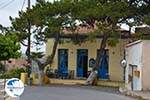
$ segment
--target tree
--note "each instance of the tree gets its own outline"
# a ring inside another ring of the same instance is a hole
[[[126,0],[89,0],[75,0],[74,7],[74,9],[72,13],[74,19],[81,21],[81,24],[91,25],[89,26],[93,27],[93,32],[90,33],[92,34],[103,35],[103,38],[100,44],[99,50],[100,49],[99,53],[96,58],[96,61],[93,67],[92,73],[91,74],[87,80],[87,84],[91,84],[93,80],[96,76],[98,74],[94,74],[99,68],[99,66],[100,60],[104,52],[106,45],[107,41],[109,40],[110,41],[108,37],[111,36],[115,36],[119,35],[118,29],[121,27],[119,25],[122,23],[126,23],[126,20],[131,18],[133,15],[134,14],[131,8]],[[111,42],[107,42],[109,43],[111,43]],[[116,38],[115,39],[116,41]]]
[[[20,44],[19,44],[17,36],[15,34],[11,34],[5,33],[7,34],[1,33],[0,34],[0,61],[5,60],[9,60],[11,58],[16,58],[20,56],[20,51],[19,53],[20,48]],[[2,30],[1,32],[3,32]]]
[[[14,34],[8,33],[7,34],[8,30],[5,30],[8,28],[4,28],[4,27],[0,25],[0,61],[4,61],[4,64],[6,60],[7,61],[11,58],[18,58],[20,55],[20,50],[19,52],[20,48],[20,44],[19,44],[17,36]],[[4,65],[3,65],[4,67],[6,66]],[[2,69],[5,70],[5,68]]]
[[[19,12],[19,17],[14,18],[10,17],[11,22],[12,20],[12,25],[13,31],[15,31],[19,37],[21,43],[25,46],[27,46],[24,41],[28,38],[29,33],[27,29],[28,29],[29,25],[28,26],[28,22],[30,19],[30,23],[32,28],[31,30],[32,30],[31,34],[33,34],[33,37],[37,40],[35,41],[31,41],[34,43],[38,45],[39,45],[43,42],[46,42],[48,37],[54,36],[57,41],[57,43],[59,42],[57,38],[59,38],[59,36],[63,34],[62,30],[64,29],[65,25],[69,23],[69,17],[68,19],[69,9],[70,5],[66,4],[69,2],[63,2],[55,1],[54,3],[46,2],[41,0],[37,0],[37,2],[35,6],[33,6],[33,8],[28,10],[24,12]],[[43,67],[41,66],[45,66],[43,64],[41,65],[39,64],[43,70]],[[28,51],[28,48],[27,49]]]
[[[105,37],[116,35],[113,33],[116,33],[117,29],[117,26],[120,24],[125,23],[132,27],[132,26],[147,25],[148,28],[149,26],[150,14],[148,9],[150,9],[150,4],[149,0],[120,0],[115,0],[109,1],[111,0],[104,0],[106,1],[101,0],[97,1],[98,0],[89,1],[89,3],[88,5],[86,5],[87,8],[88,7],[88,12],[85,7],[84,12],[80,12],[82,16],[80,17],[84,19],[84,22],[88,22],[86,23],[94,26],[95,22],[97,23],[97,22],[101,24],[100,27],[99,28],[99,24],[97,25],[96,26],[98,31],[95,32],[98,33],[100,32],[103,33],[104,37],[101,43],[100,48],[100,52],[96,59],[96,63],[94,64],[93,71],[96,70],[98,70],[98,64],[101,62],[99,62],[103,54],[104,49],[106,45],[107,39],[109,39]],[[87,84],[91,84],[94,78],[95,76],[96,78],[96,74],[91,73],[91,74],[87,80]],[[143,33],[141,36],[135,35],[137,36],[133,37],[137,39],[143,37]],[[97,4],[90,8],[89,5],[90,4],[90,6],[92,6],[91,4]],[[98,8],[97,10],[93,9],[93,8],[97,6],[98,6]],[[131,30],[129,30],[129,38],[131,35]],[[106,31],[102,29],[110,29],[110,31]],[[90,12],[93,10],[94,13]],[[133,20],[132,22],[129,20]],[[83,14],[83,13],[85,13],[86,12],[86,14]],[[85,17],[84,15],[85,15],[87,16]],[[104,21],[105,19],[106,21],[106,22]],[[104,23],[102,24],[100,23]],[[108,27],[107,25],[108,23]]]
[[[17,37],[12,35],[2,35],[1,33],[0,38],[0,60],[9,60],[11,58],[15,58],[19,57],[20,54],[19,49],[20,51],[20,46],[18,42],[17,41]]]
[[[148,2],[147,0],[143,0],[142,2],[139,0],[66,0],[54,1],[54,3],[46,2],[41,0],[37,0],[37,4],[31,9],[28,9],[27,11],[19,13],[19,17],[14,19],[12,17],[11,19],[14,31],[18,34],[20,38],[20,42],[24,45],[27,46],[24,42],[27,38],[29,34],[28,29],[28,22],[30,22],[32,32],[31,32],[36,40],[35,44],[41,44],[42,41],[46,43],[47,38],[51,37],[51,36],[55,37],[55,40],[53,48],[51,55],[47,58],[46,62],[42,63],[39,60],[32,56],[27,53],[29,52],[25,53],[38,63],[40,71],[41,70],[43,70],[48,64],[52,63],[56,50],[57,46],[60,41],[60,36],[64,34],[62,30],[68,26],[71,30],[73,34],[77,34],[75,32],[77,25],[77,21],[81,23],[83,25],[88,25],[92,27],[93,28],[93,32],[91,32],[92,36],[94,34],[103,35],[103,38],[99,48],[100,50],[99,54],[96,59],[96,63],[95,63],[93,68],[93,72],[97,71],[99,68],[98,66],[99,64],[108,40],[111,41],[107,38],[110,36],[115,36],[119,35],[118,28],[120,28],[120,24],[124,23],[128,23],[131,22],[127,20],[134,19],[132,23],[139,22],[137,23],[142,22],[143,24],[143,20],[139,19],[139,16],[143,15],[140,10],[143,9],[147,10],[145,9],[148,7],[146,2]],[[93,78],[87,81],[87,82],[91,83],[93,79]],[[148,13],[148,10],[144,12],[144,13]],[[27,48],[27,52],[28,50],[30,48]]]
[[[27,46],[26,55],[31,58],[32,58],[32,60],[36,61],[39,67],[39,70],[42,71],[44,70],[45,66],[52,63],[56,50],[57,46],[60,41],[59,37],[63,34],[62,30],[63,30],[66,24],[70,23],[69,17],[69,13],[70,11],[68,10],[70,6],[69,4],[68,6],[68,2],[58,1],[53,2],[55,3],[46,2],[41,0],[37,0],[37,2],[35,6],[34,5],[32,9],[27,9],[27,11],[23,12],[19,12],[19,17],[14,18],[10,17],[10,19],[12,22],[12,31],[16,32],[19,38],[20,43],[21,43],[25,46]],[[46,42],[49,37],[53,36],[55,41],[52,49],[53,49],[51,54],[43,64],[37,57],[36,57],[29,54],[29,49],[30,47],[25,42],[25,40],[27,40],[30,34],[31,35],[37,40],[31,42],[37,44],[35,45],[40,45],[44,42]],[[31,27],[31,32],[29,32],[28,28]],[[30,21],[30,26],[28,24]],[[62,5],[63,3],[63,7]],[[41,76],[40,74],[39,76]]]
[[[129,3],[130,7],[132,7],[132,9],[134,13],[135,14],[131,17],[132,18],[128,20],[127,24],[131,27],[130,30],[133,26],[138,28],[138,26],[140,26],[145,25],[141,28],[146,28],[144,29],[141,31],[140,30],[140,34],[138,33],[131,36],[131,37],[133,40],[142,39],[150,39],[149,35],[148,34],[150,33],[149,30],[150,32],[150,15],[149,11],[150,7],[150,1],[148,0],[130,0]],[[136,30],[135,32],[137,32]],[[147,35],[145,35],[146,33]]]

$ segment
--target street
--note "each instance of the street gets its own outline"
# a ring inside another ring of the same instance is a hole
[[[94,87],[82,86],[45,86],[41,87],[37,86],[33,86],[29,87],[30,86],[26,87],[24,92],[22,96],[21,95],[20,100],[135,100],[121,95],[115,90],[111,91],[113,90],[108,91],[109,90],[109,88],[105,89],[97,87],[97,90],[96,87],[92,88]],[[106,91],[104,90],[108,90]],[[110,93],[111,92],[113,93]]]

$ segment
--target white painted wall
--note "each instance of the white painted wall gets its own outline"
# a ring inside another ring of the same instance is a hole
[[[143,50],[142,63],[142,73],[143,71],[142,76],[142,90],[150,90],[150,80],[149,76],[150,72],[150,52],[149,54],[150,50],[150,40],[144,40],[143,44],[143,48],[142,52]]]
[[[129,77],[128,78],[129,72],[129,67],[130,63],[132,65],[137,65],[137,70],[141,71],[140,72],[140,77],[138,78],[136,78],[137,83],[135,89],[133,90],[138,91],[140,91],[142,88],[142,45],[143,45],[142,41],[140,42],[139,40],[138,42],[129,44],[128,46],[127,44],[126,51],[126,55],[127,63],[126,72],[125,77],[126,75],[125,81],[126,85],[129,90],[131,90],[131,81],[130,83],[128,79]]]

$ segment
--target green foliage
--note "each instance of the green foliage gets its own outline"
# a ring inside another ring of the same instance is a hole
[[[40,45],[44,42],[46,42],[49,37],[60,38],[60,35],[64,35],[63,32],[64,29],[69,28],[72,33],[73,39],[72,37],[72,42],[76,44],[80,44],[86,40],[86,39],[81,38],[78,34],[78,32],[74,32],[77,30],[77,20],[82,25],[87,25],[93,28],[93,32],[90,33],[89,38],[91,40],[97,35],[112,36],[116,35],[116,30],[121,27],[119,26],[124,23],[125,23],[131,26],[144,24],[142,23],[144,19],[146,24],[149,24],[149,4],[148,0],[136,0],[57,0],[52,3],[47,1],[47,2],[43,0],[37,0],[36,6],[35,4],[32,8],[33,9],[28,9],[24,12],[19,12],[19,17],[14,18],[10,17],[10,19],[12,23],[12,28],[18,36],[19,37],[19,41],[23,44],[24,40],[29,39],[27,38],[31,35],[37,40],[32,43],[34,43],[38,45]],[[112,45],[113,47],[118,42],[117,38],[114,38],[114,40],[108,40],[108,44]],[[28,29],[31,25],[31,32],[30,34]],[[128,20],[133,19],[132,23]],[[4,53],[5,56],[8,53]],[[120,34],[119,31],[118,34]]]
[[[112,47],[114,47],[118,44],[116,43],[120,43],[119,42],[118,38],[111,38],[107,40],[107,44]]]
[[[149,25],[150,25],[150,16],[146,16],[145,19],[144,19],[146,24]]]
[[[150,35],[149,34],[145,35],[141,34],[136,34],[138,35],[133,35],[132,37],[133,41],[140,40],[150,40]]]
[[[104,2],[100,0],[81,0],[80,2],[80,0],[76,3],[75,4],[75,8],[76,10],[72,13],[74,13],[74,17],[75,16],[80,20],[85,21],[89,24],[91,25],[97,21],[101,21],[108,17],[110,22],[114,22],[119,21],[116,19],[122,19],[122,18],[127,16],[128,15],[129,15],[128,3],[126,2],[117,2],[108,0],[104,0],[107,2]]]
[[[81,45],[81,43],[85,42],[87,40],[84,36],[77,33],[75,33],[70,36],[72,36],[71,39],[70,39],[73,44],[77,45]]]
[[[20,78],[21,74],[22,73],[27,71],[23,68],[13,68],[15,69],[11,69],[9,72],[10,76],[16,78]]]
[[[0,61],[5,60],[7,60],[11,58],[16,58],[20,56],[20,51],[19,53],[20,48],[20,44],[18,43],[17,38],[15,34],[9,34],[11,35],[7,34],[6,35],[0,34]]]
[[[32,30],[31,34],[34,34],[34,38],[36,39],[37,44],[41,44],[42,41],[46,41],[46,39],[52,36],[62,35],[63,34],[62,30],[66,27],[70,27],[71,31],[75,31],[76,30],[77,20],[81,22],[81,24],[87,24],[94,27],[94,25],[100,30],[97,30],[96,34],[101,33],[104,35],[112,34],[111,30],[115,30],[114,27],[118,26],[118,24],[122,23],[126,23],[130,26],[133,26],[141,24],[143,22],[142,19],[144,17],[147,24],[149,23],[149,2],[145,0],[93,0],[65,0],[55,1],[52,3],[47,1],[37,0],[37,2],[35,6],[31,9],[26,10],[25,12],[19,12],[19,17],[14,18],[10,17],[11,22],[12,20],[12,25],[13,31],[15,31],[19,36],[19,40],[22,41],[26,40],[30,34],[28,33],[29,21],[31,26]],[[131,19],[135,20],[133,22],[127,21]],[[109,31],[108,27],[110,27]],[[80,38],[78,37],[74,36],[77,38]],[[72,39],[73,41],[76,39]],[[78,39],[76,40],[80,40],[82,39]],[[79,43],[81,42],[76,42]]]
[[[94,32],[90,32],[88,35],[88,40],[92,42],[94,42],[96,36],[94,36],[96,35],[92,33]]]
[[[7,79],[12,78],[19,78],[20,80],[21,74],[22,73],[27,71],[23,68],[14,68],[12,69],[8,72],[8,73],[3,75],[3,73],[0,77],[1,78],[9,78]]]
[[[3,64],[0,62],[0,72],[1,74],[4,70]]]
[[[44,56],[43,52],[32,52],[31,55],[36,58],[42,58]]]
[[[62,1],[56,1],[53,3],[48,2],[44,2],[39,0],[33,8],[24,12],[19,12],[19,17],[14,18],[10,17],[10,19],[12,23],[12,27],[15,32],[16,32],[19,37],[19,40],[22,41],[26,40],[30,34],[29,35],[28,29],[29,25],[29,21],[32,29],[31,33],[36,40],[37,44],[40,44],[40,42],[45,42],[47,38],[49,38],[51,36],[57,36],[57,35],[62,33],[61,31],[66,24],[66,23],[70,23],[70,21],[68,21],[69,14],[67,13],[70,12],[66,9],[69,9],[70,5],[69,6],[68,2]]]

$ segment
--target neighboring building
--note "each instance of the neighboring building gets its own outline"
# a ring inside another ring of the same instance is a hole
[[[23,58],[19,58],[17,59],[10,59],[10,60],[6,62],[6,69],[7,71],[13,68],[19,68],[24,67],[22,66],[26,64],[26,60]]]
[[[150,52],[149,54],[150,46],[150,41],[148,40],[140,40],[136,41],[127,45],[126,48],[126,58],[127,62],[126,73],[126,77],[125,81],[127,85],[127,88],[130,90],[138,91],[145,90],[150,90],[150,79],[148,75],[149,75],[150,71]]]
[[[80,44],[81,45],[76,45],[71,42],[67,42],[69,41],[71,37],[69,35],[68,36],[69,32],[63,32],[68,33],[64,35],[66,36],[62,36],[62,38],[64,41],[64,43],[63,44],[59,44],[55,55],[53,64],[51,65],[51,69],[56,70],[57,70],[58,75],[61,75],[62,72],[67,72],[71,69],[74,73],[74,78],[76,79],[81,78],[87,78],[88,74],[89,73],[87,72],[92,70],[91,65],[92,61],[94,61],[95,60],[98,53],[98,51],[102,38],[102,36],[97,36],[93,42],[89,41],[86,41]],[[119,42],[116,47],[111,47],[107,46],[105,50],[105,54],[102,59],[100,68],[98,74],[99,79],[104,79],[114,81],[124,81],[124,75],[123,73],[124,71],[120,64],[120,60],[123,59],[124,53],[124,49],[126,44],[128,44],[128,39],[120,39]],[[46,44],[46,54],[47,56],[51,54],[52,48],[53,48],[54,38],[49,38]],[[92,29],[89,29],[89,30],[85,28],[81,28],[77,31],[80,33],[81,37],[87,37],[87,32]]]

